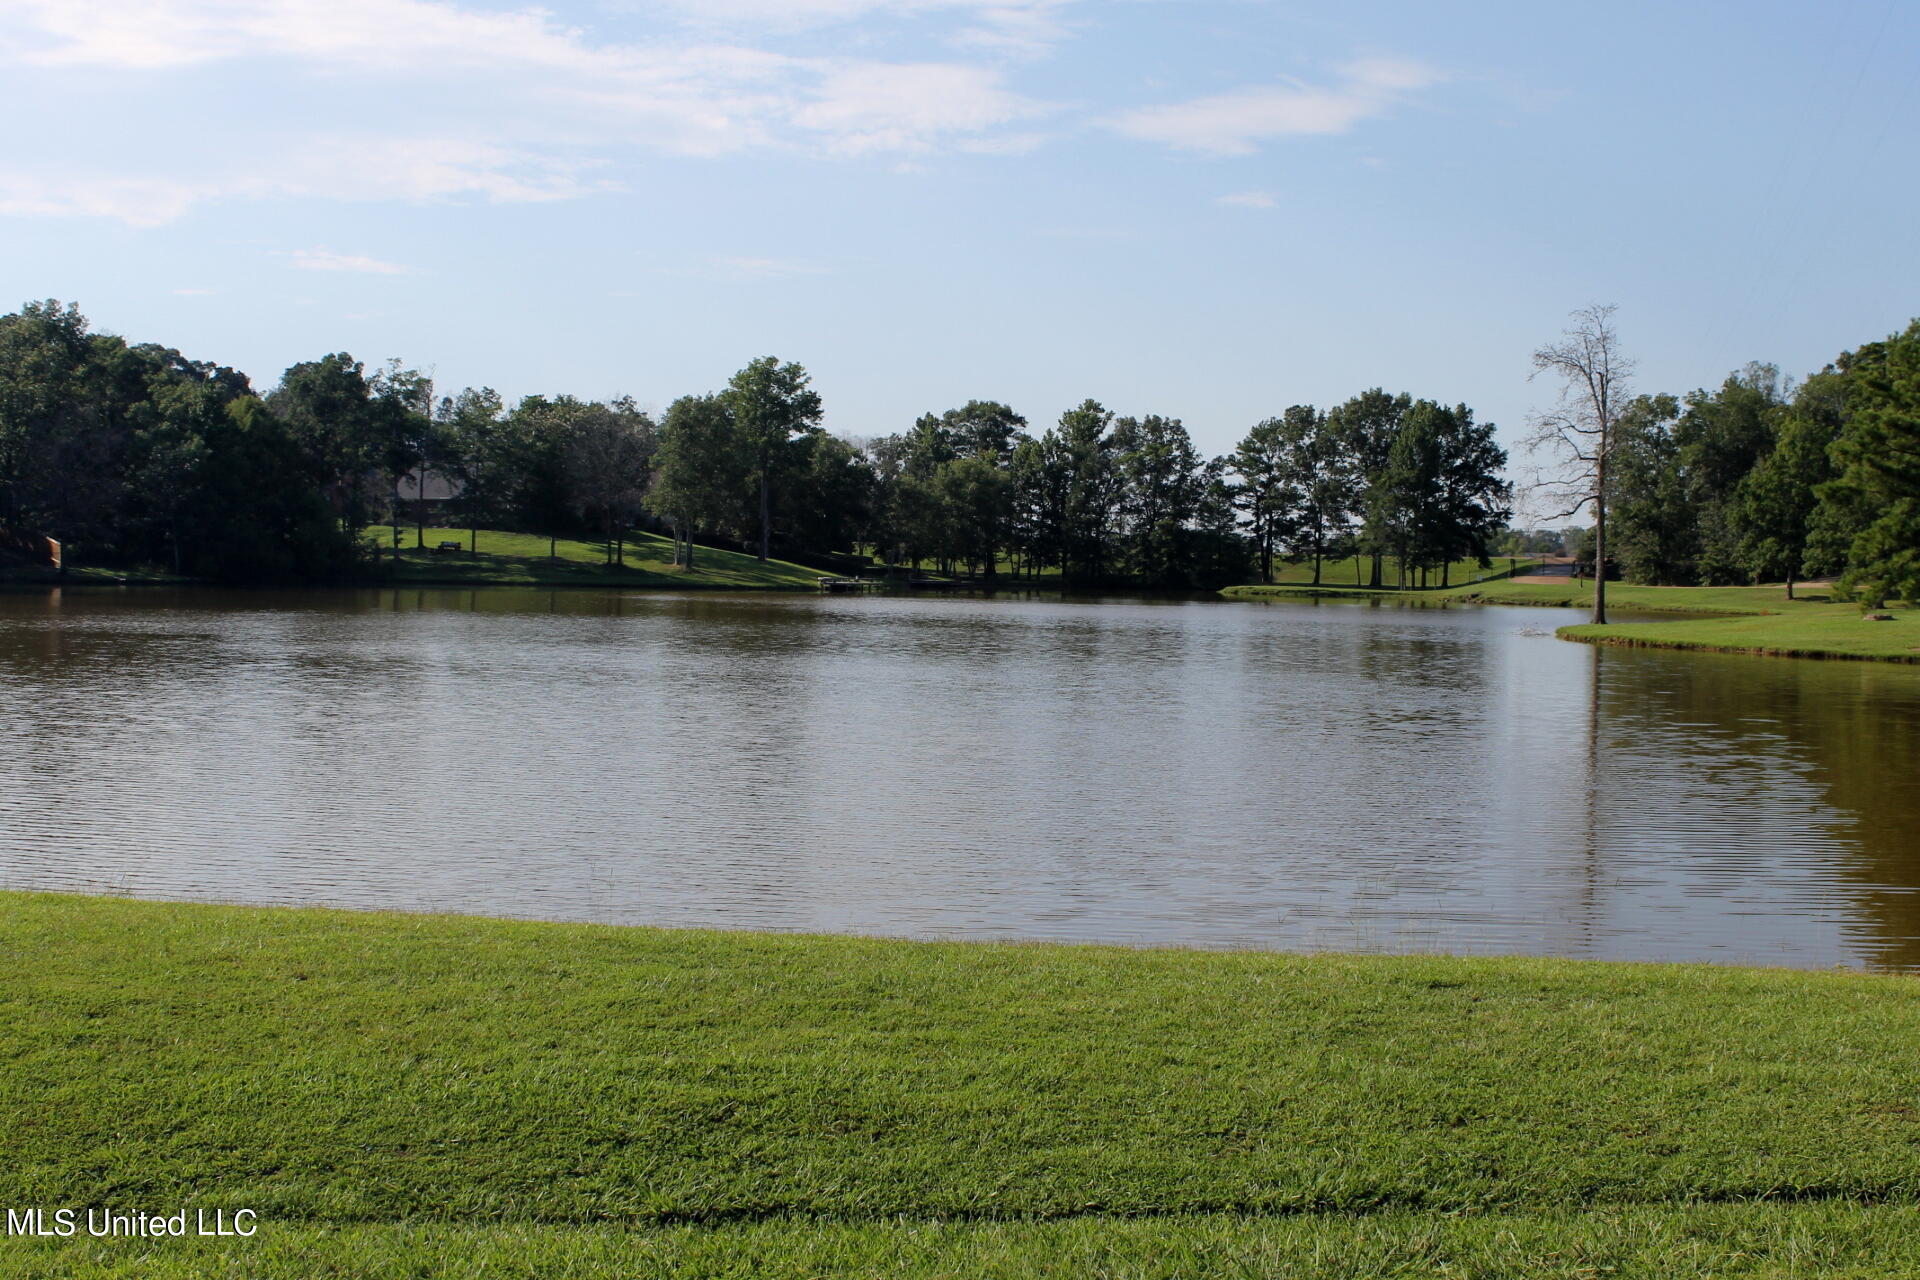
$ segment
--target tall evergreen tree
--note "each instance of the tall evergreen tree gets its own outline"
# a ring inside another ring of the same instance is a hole
[[[1383,586],[1383,562],[1389,544],[1392,503],[1385,493],[1392,450],[1412,401],[1408,394],[1391,395],[1376,386],[1329,411],[1329,431],[1340,441],[1353,469],[1352,505],[1349,512],[1359,523],[1360,552],[1370,558],[1369,586]]]
[[[1842,473],[1832,485],[1836,502],[1845,494],[1870,519],[1852,540],[1848,569],[1839,584],[1875,607],[1894,598],[1920,604],[1920,319],[1904,331],[1857,353],[1849,363],[1848,423],[1832,447],[1832,458]]]
[[[1239,482],[1234,488],[1236,500],[1245,516],[1261,582],[1272,583],[1276,550],[1291,535],[1301,498],[1288,448],[1285,419],[1271,417],[1256,424],[1235,448],[1230,465]]]

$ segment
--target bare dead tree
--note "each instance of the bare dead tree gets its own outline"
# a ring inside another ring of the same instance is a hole
[[[1612,319],[1615,305],[1593,305],[1572,312],[1573,323],[1558,341],[1538,348],[1532,355],[1534,374],[1551,373],[1562,382],[1556,408],[1529,416],[1530,433],[1522,443],[1532,456],[1547,455],[1546,467],[1537,471],[1532,489],[1560,508],[1545,518],[1564,519],[1591,507],[1594,513],[1595,592],[1592,622],[1605,624],[1606,545],[1605,538],[1610,464],[1620,445],[1620,417],[1629,400],[1633,361],[1622,353]]]

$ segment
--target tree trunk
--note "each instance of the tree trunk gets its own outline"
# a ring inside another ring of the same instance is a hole
[[[1450,571],[1451,561],[1443,562],[1442,571],[1442,581],[1441,586],[1443,590],[1450,586]]]
[[[1369,585],[1374,588],[1380,588],[1383,584],[1384,552],[1377,551],[1372,554],[1371,565],[1371,576]]]
[[[477,557],[477,525],[470,526],[470,557]]]
[[[1605,542],[1606,508],[1606,472],[1607,450],[1610,440],[1603,440],[1601,449],[1597,450],[1598,458],[1596,478],[1596,522],[1594,534],[1594,575],[1595,590],[1592,623],[1603,626],[1607,621],[1605,607],[1606,571]]]
[[[550,543],[549,560],[557,560],[557,535],[550,535]]]
[[[759,492],[760,541],[758,560],[763,563],[768,560],[770,540],[770,505],[769,482],[766,465],[761,468]]]

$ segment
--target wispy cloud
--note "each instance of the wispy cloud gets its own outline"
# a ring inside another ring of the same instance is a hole
[[[162,86],[168,74],[204,78],[220,65],[284,67],[303,92],[327,95],[343,125],[326,133],[278,123],[271,110],[209,119],[192,131],[200,151],[172,151],[163,170],[0,168],[0,213],[110,216],[138,225],[158,225],[210,200],[298,196],[356,199],[521,201],[571,198],[616,185],[602,167],[631,151],[710,158],[772,147],[851,157],[1032,145],[1006,136],[1009,127],[1053,110],[1015,90],[993,59],[903,62],[847,56],[792,56],[698,33],[639,45],[603,42],[539,9],[484,10],[445,0],[0,0],[0,67],[135,72]],[[965,24],[964,42],[1042,40],[1066,0],[671,0],[687,14],[763,25],[943,11]],[[431,85],[433,108],[421,108],[420,90]],[[315,118],[307,109],[278,119]]]
[[[1215,203],[1223,205],[1262,209],[1270,209],[1276,207],[1277,199],[1269,193],[1257,191],[1216,196]]]
[[[791,112],[794,125],[822,136],[831,150],[845,154],[918,152],[931,149],[937,141],[954,137],[977,138],[1001,125],[1039,115],[1045,108],[1002,87],[1000,73],[987,68],[948,64],[863,64],[846,65],[824,76],[811,100]]]
[[[216,292],[212,289],[195,287],[186,287],[170,290],[174,296],[189,297],[211,296]]]
[[[692,26],[724,30],[763,29],[790,30],[829,26],[879,18],[909,19],[944,14],[961,20],[949,39],[955,45],[1017,55],[1030,55],[1047,50],[1069,35],[1071,25],[1066,15],[1076,0],[664,0]]]
[[[342,254],[323,248],[294,250],[290,256],[294,267],[305,270],[385,275],[402,275],[415,273],[413,268],[361,255]]]
[[[1370,58],[1347,64],[1336,81],[1320,87],[1295,80],[1121,113],[1109,122],[1121,134],[1186,150],[1218,155],[1252,154],[1262,142],[1285,136],[1346,133],[1365,120],[1383,116],[1413,93],[1441,82],[1443,74],[1422,64],[1404,59]]]

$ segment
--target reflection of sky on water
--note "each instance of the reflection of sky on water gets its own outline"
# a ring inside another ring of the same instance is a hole
[[[1168,602],[626,595],[495,590],[304,595],[126,592],[0,598],[0,884],[160,896],[443,910],[656,924],[1297,948],[1517,952],[1818,965],[1862,961],[1920,968],[1920,858],[1904,837],[1920,815],[1920,670],[1577,647],[1539,634],[1564,619],[1554,611]]]

